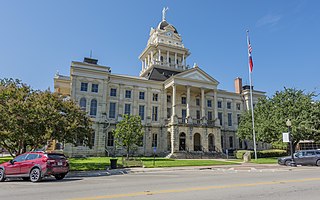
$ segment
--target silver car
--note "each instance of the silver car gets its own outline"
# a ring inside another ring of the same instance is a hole
[[[298,165],[313,165],[320,166],[320,150],[302,150],[295,153],[294,156],[295,163]],[[284,157],[278,158],[278,164],[290,166],[292,162],[292,160],[291,156],[288,156]]]

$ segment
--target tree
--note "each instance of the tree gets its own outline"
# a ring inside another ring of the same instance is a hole
[[[116,125],[116,129],[114,131],[114,135],[116,143],[116,145],[122,146],[126,147],[127,154],[127,158],[129,158],[130,152],[134,147],[139,145],[142,143],[141,139],[143,136],[141,120],[140,116],[128,115],[123,115],[123,119]]]
[[[90,146],[91,136],[92,134],[91,121],[81,109],[72,101],[69,98],[53,94],[49,91],[35,91],[25,84],[18,80],[9,79],[0,80],[0,145],[7,149],[11,155],[15,154],[17,155],[26,152],[27,148],[31,149],[37,149],[42,147],[50,140],[56,140],[76,144],[77,140],[83,141]]]
[[[256,136],[258,141],[269,143],[282,143],[282,133],[288,131],[288,127],[286,126],[286,122],[289,118],[292,123],[292,128],[291,135],[294,149],[300,140],[314,140],[319,141],[320,137],[319,135],[320,125],[320,107],[319,102],[314,101],[313,99],[316,95],[313,93],[304,93],[304,91],[290,88],[284,88],[284,91],[277,92],[270,98],[264,98],[259,101],[254,110]],[[237,133],[240,138],[252,140],[252,127],[251,110],[242,115]]]

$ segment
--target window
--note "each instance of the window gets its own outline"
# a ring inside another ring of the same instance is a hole
[[[196,98],[196,105],[199,106],[200,106],[200,99],[198,98]]]
[[[144,100],[145,98],[145,92],[139,92],[139,98],[140,100]]]
[[[223,117],[222,112],[218,112],[218,118],[220,122],[221,127],[223,123]]]
[[[28,154],[24,154],[24,155],[17,156],[14,160],[15,162],[19,162],[24,161],[27,155]]]
[[[167,95],[167,102],[170,103],[171,101],[171,95]]]
[[[160,59],[161,62],[163,62],[163,56],[161,56]]]
[[[130,115],[131,113],[131,104],[125,104],[125,109],[124,114]]]
[[[97,112],[97,100],[93,99],[92,101],[91,99],[90,110],[90,115],[92,116],[96,116]]]
[[[109,114],[109,118],[115,118],[116,112],[116,103],[112,102],[110,102]]]
[[[212,121],[212,111],[208,111],[208,120]]]
[[[125,98],[131,98],[131,90],[126,90],[125,93]]]
[[[88,83],[81,82],[81,89],[79,90],[83,91],[87,91],[88,87]]]
[[[218,108],[222,108],[222,102],[220,101],[218,101],[218,106],[217,104]]]
[[[110,91],[110,96],[116,97],[117,95],[117,89],[115,88],[111,88]]]
[[[231,109],[231,102],[227,102],[227,109]]]
[[[157,134],[154,133],[152,136],[152,147],[157,147],[157,141],[158,137],[157,139]]]
[[[158,94],[154,93],[153,94],[153,101],[158,101]]]
[[[144,105],[139,105],[139,115],[142,121],[143,119],[144,121],[144,117],[145,107]]]
[[[158,107],[157,106],[153,106],[152,109],[152,121],[158,121]]]
[[[86,100],[84,97],[80,99],[80,106],[81,110],[86,111]]]
[[[200,110],[196,110],[196,119],[200,119]]]
[[[231,135],[229,138],[229,147],[232,148],[233,148],[233,137]]]
[[[93,147],[95,143],[95,132],[93,132],[91,136],[91,143]]]
[[[32,160],[37,159],[39,155],[37,154],[28,154],[25,160]]]
[[[239,125],[240,124],[241,114],[237,114],[237,124]]]
[[[207,107],[212,107],[212,100],[207,100]]]
[[[223,150],[224,148],[224,139],[222,135],[221,137],[221,146]]]
[[[107,142],[107,146],[114,146],[114,136],[112,132],[110,132],[108,133]]]
[[[171,113],[171,108],[167,108],[167,118],[170,118],[172,114]]]
[[[98,84],[92,84],[91,92],[98,93]]]
[[[171,58],[169,56],[169,62],[171,65]],[[168,42],[171,43],[171,41]]]
[[[186,97],[181,97],[181,104],[186,104]]]
[[[228,126],[232,126],[232,113],[228,113]]]
[[[182,121],[184,124],[186,117],[186,113],[187,115],[186,109],[182,109]]]
[[[241,105],[242,104],[238,103],[236,105],[237,110],[241,110]]]

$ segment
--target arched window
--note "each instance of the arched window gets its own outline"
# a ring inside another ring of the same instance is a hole
[[[80,108],[84,111],[86,111],[86,97],[85,99],[84,97],[80,99]]]
[[[96,116],[97,112],[97,101],[98,100],[94,99],[92,101],[91,99],[90,110],[90,115],[92,116]]]

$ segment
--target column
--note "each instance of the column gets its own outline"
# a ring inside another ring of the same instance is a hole
[[[217,119],[218,118],[218,114],[217,99],[217,90],[214,90],[214,119]],[[215,124],[218,125],[220,124]]]
[[[187,86],[187,100],[186,98],[187,102],[186,101],[187,104],[187,118],[191,117],[190,116],[190,86]]]
[[[169,51],[167,51],[167,66],[171,66],[169,64]]]
[[[182,61],[183,67],[185,70],[186,65],[185,58],[185,54],[183,54]]]
[[[153,51],[151,51],[151,64],[154,64],[153,55]]]
[[[177,61],[177,53],[175,53],[175,57],[174,62],[175,67],[178,68]]]
[[[205,99],[204,92],[204,88],[201,88],[201,114],[202,118],[205,117]]]
[[[145,57],[144,62],[144,67],[146,70],[147,66],[147,59]]]
[[[161,65],[163,63],[160,63],[161,61],[161,50],[159,48],[158,53],[158,60]]]
[[[141,60],[142,66],[141,65],[142,69],[140,70],[144,71],[144,61],[142,61]]]
[[[147,59],[148,57],[147,62],[148,62],[147,65],[149,68],[150,64],[150,55],[148,53]]]
[[[176,85],[174,84],[172,85],[173,89],[172,102],[172,119],[176,114]]]
[[[165,88],[164,93],[163,106],[164,104],[163,108],[164,106],[163,113],[164,116],[163,116],[165,120],[169,119],[167,117],[167,91]]]

